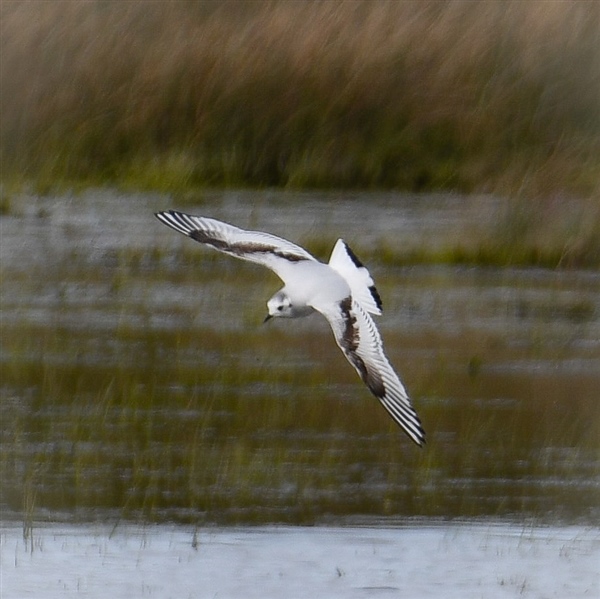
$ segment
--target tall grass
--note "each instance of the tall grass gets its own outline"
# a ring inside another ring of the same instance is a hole
[[[296,186],[393,187],[404,189],[443,189],[546,194],[560,190],[588,194],[598,192],[600,143],[600,5],[589,2],[466,2],[461,0],[410,2],[294,2],[280,1],[230,2],[60,1],[1,3],[1,144],[3,178],[28,178],[43,183],[59,179],[109,181],[168,190],[216,184]]]

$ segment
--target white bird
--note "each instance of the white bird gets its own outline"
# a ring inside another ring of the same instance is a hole
[[[328,264],[321,263],[305,250],[292,242],[264,232],[247,231],[214,219],[190,215],[170,210],[156,213],[157,218],[165,224],[199,242],[235,257],[264,265],[274,271],[286,284],[267,301],[268,313],[265,321],[273,317],[295,318],[309,315],[315,310],[325,316],[331,326],[336,342],[369,389],[380,401],[391,416],[418,446],[425,444],[425,433],[403,385],[384,354],[381,337],[370,314],[381,314],[381,300],[368,271],[342,239],[337,240]]]

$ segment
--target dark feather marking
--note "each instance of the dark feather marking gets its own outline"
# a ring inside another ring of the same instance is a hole
[[[366,268],[360,260],[348,245],[344,242],[345,249],[348,255],[354,264],[358,268]],[[369,290],[377,307],[381,310],[382,306],[382,301],[378,291],[374,285],[369,287]]]
[[[300,255],[277,250],[272,246],[267,244],[253,243],[244,243],[230,244],[218,238],[209,235],[201,230],[195,229],[189,233],[189,237],[201,243],[207,244],[219,250],[242,257],[246,254],[258,253],[271,254],[292,262],[298,262],[308,259]]]
[[[371,285],[369,288],[370,293],[374,300],[377,307],[381,310],[382,308],[382,300],[378,291],[374,285]]]
[[[360,268],[364,266],[349,246],[344,242],[344,245],[347,253],[350,258],[357,268]]]
[[[345,351],[351,362],[358,371],[362,379],[374,395],[379,398],[384,398],[386,391],[382,379],[376,371],[370,371],[367,367],[364,361],[357,353],[360,340],[358,330],[356,326],[356,317],[352,312],[352,302],[351,297],[347,297],[339,304],[344,318],[345,327],[342,338]]]

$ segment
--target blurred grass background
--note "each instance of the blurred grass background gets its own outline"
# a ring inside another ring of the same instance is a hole
[[[409,2],[263,1],[246,2],[201,0],[183,2],[57,1],[49,2],[7,1],[1,3],[1,163],[3,183],[29,181],[42,191],[59,183],[109,184],[172,192],[212,185],[256,186],[384,188],[417,191],[430,190],[473,191],[533,197],[562,193],[598,198],[600,184],[600,4],[592,2],[469,2],[461,0]]]

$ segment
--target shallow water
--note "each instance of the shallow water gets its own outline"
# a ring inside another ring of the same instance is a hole
[[[429,436],[424,450],[414,447],[367,392],[336,347],[326,323],[317,317],[262,326],[266,300],[281,284],[270,272],[207,250],[160,224],[151,213],[171,206],[165,197],[96,192],[74,197],[21,199],[0,222],[2,263],[1,436],[3,520],[92,520],[212,523],[331,523],[358,514],[386,517],[492,518],[512,521],[597,522],[600,502],[600,273],[589,271],[400,266],[378,259],[381,243],[400,252],[428,244],[450,245],[493,226],[504,206],[492,198],[420,197],[373,194],[311,196],[270,192],[214,192],[186,210],[279,234],[303,244],[324,260],[340,235],[368,265],[384,301],[384,315],[378,319],[388,355],[407,386]]]
[[[0,529],[0,554],[2,566],[2,598],[11,599],[29,597],[49,599],[73,597],[127,599],[131,597],[155,597],[247,599],[268,599],[318,597],[354,599],[400,596],[409,599],[443,598],[447,599],[574,598],[597,597],[600,592],[600,529],[576,526],[543,528],[526,526],[457,523],[449,525],[419,523],[400,527],[296,527],[216,528],[200,529],[164,526],[116,528],[56,525],[35,529],[29,539],[23,540],[19,527]]]

